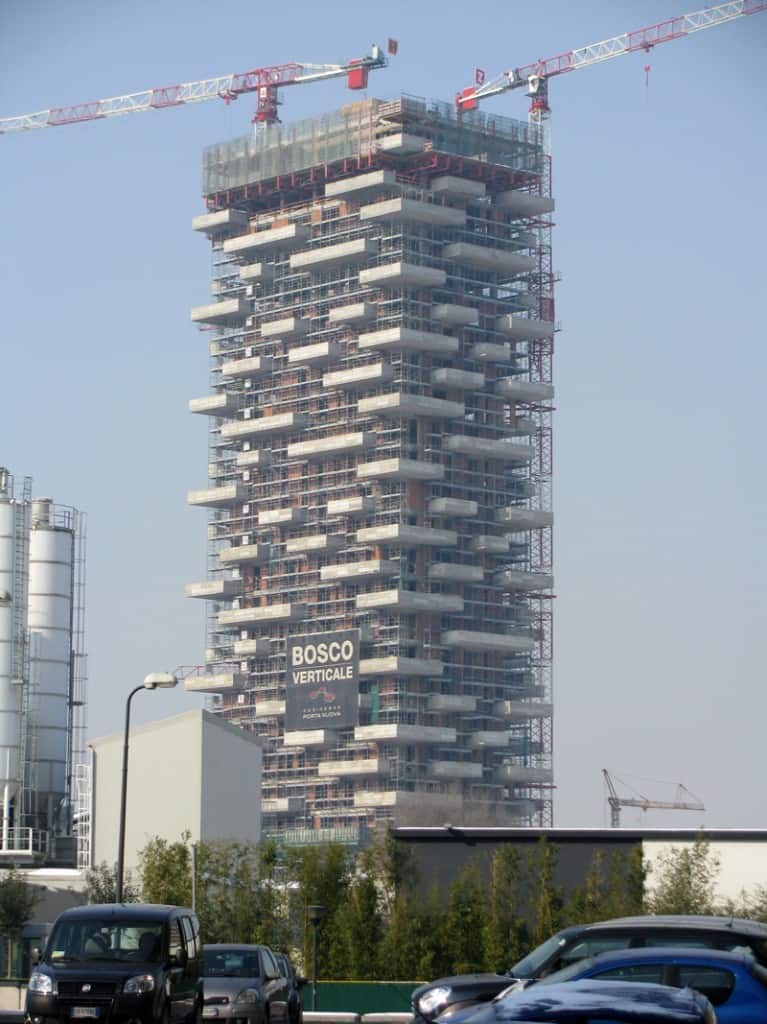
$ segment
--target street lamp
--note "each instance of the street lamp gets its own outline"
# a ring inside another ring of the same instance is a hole
[[[143,683],[135,688],[129,693],[126,704],[122,766],[122,778],[120,812],[115,902],[121,904],[123,896],[124,854],[125,838],[126,810],[129,736],[131,702],[133,697],[142,690],[154,690],[160,688],[171,688],[177,686],[178,680],[173,673],[153,673],[146,676]]]
[[[317,964],[318,959],[317,950],[318,929],[320,922],[326,911],[325,907],[321,905],[309,905],[306,909],[307,917],[312,926],[313,932],[312,982],[312,1011],[316,1011],[317,997],[317,981],[318,977]]]

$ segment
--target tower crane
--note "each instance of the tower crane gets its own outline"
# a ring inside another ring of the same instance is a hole
[[[462,90],[454,99],[458,112],[477,109],[480,100],[524,87],[531,99],[530,121],[546,120],[550,113],[548,101],[548,80],[554,76],[584,68],[636,51],[648,52],[657,45],[685,37],[699,31],[767,10],[767,0],[732,0],[725,3],[676,16],[661,22],[563,53],[503,72],[488,80],[481,69],[475,70],[475,84]]]
[[[0,119],[0,134],[16,133],[34,129],[66,125],[223,98],[227,104],[244,94],[256,93],[257,106],[252,120],[256,125],[278,122],[279,89],[287,86],[303,84],[346,76],[348,89],[358,90],[367,88],[369,71],[387,66],[387,58],[380,46],[372,45],[369,55],[340,64],[287,63],[198,81],[147,89],[139,92],[67,106],[55,107],[34,113]],[[389,40],[388,53],[397,53],[396,40]]]
[[[612,778],[607,769],[602,769],[608,792],[608,803],[610,808],[612,828],[619,828],[621,808],[626,807],[637,807],[644,811],[651,809],[685,810],[694,811],[706,811],[703,803],[681,783],[677,783],[676,798],[672,801],[653,800],[640,794],[632,798],[619,797]]]

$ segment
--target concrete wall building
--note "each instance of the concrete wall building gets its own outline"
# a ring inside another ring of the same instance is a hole
[[[260,789],[262,757],[261,740],[228,724],[220,717],[199,709],[131,730],[129,748],[125,856],[126,869],[136,870],[139,852],[156,836],[173,842],[189,831],[192,842],[226,839],[258,842],[261,834],[259,801],[253,797]],[[91,741],[92,767],[91,864],[117,862],[122,768],[123,732]]]
[[[329,838],[354,841],[381,821],[541,825],[551,823],[551,414],[554,319],[549,165],[540,127],[476,112],[457,117],[451,106],[403,97],[393,101],[363,100],[324,117],[289,125],[261,126],[257,135],[208,148],[203,159],[206,212],[193,222],[212,241],[212,300],[192,310],[192,320],[208,331],[211,391],[190,401],[190,412],[209,417],[209,482],[187,500],[208,510],[209,566],[207,580],[187,585],[188,596],[208,601],[207,675],[188,680],[224,719],[264,738],[264,832],[293,842]],[[337,687],[304,688],[303,718],[290,711],[295,687],[339,676],[287,672],[288,643],[304,642],[307,658],[352,635],[356,648],[345,679],[354,679],[354,715],[332,715]]]

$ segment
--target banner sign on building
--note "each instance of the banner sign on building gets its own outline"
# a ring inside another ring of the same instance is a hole
[[[339,632],[287,637],[287,665],[285,731],[297,731],[328,728],[350,728],[358,723],[359,657],[359,633],[357,629]]]

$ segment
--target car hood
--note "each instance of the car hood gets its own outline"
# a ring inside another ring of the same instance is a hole
[[[444,977],[423,985],[413,991],[411,998],[415,1007],[419,997],[428,991],[437,987],[448,987],[451,991],[450,1004],[469,999],[476,1001],[488,1001],[512,983],[514,979],[508,975],[488,974],[477,973]]]
[[[207,977],[203,977],[203,989],[204,999],[227,996],[232,1000],[245,989],[252,988],[260,990],[261,986],[260,979],[256,978],[219,976],[220,977]]]
[[[700,1024],[704,1019],[704,1013],[709,1004],[704,996],[690,989],[677,989],[661,985],[611,981],[595,981],[587,980],[542,986],[534,985],[522,991],[514,992],[487,1007],[479,1008],[471,1019],[473,1024],[510,1024],[514,1021],[533,1020],[537,1021],[566,1020],[571,1016],[580,1019],[587,1015],[608,1015],[610,1019],[631,1022],[677,1022],[681,1024]]]

